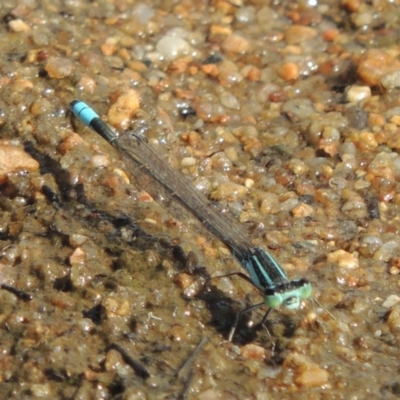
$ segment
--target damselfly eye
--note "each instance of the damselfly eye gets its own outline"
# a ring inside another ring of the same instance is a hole
[[[312,293],[312,286],[308,281],[304,280],[304,284],[298,289],[299,293],[301,299],[306,299],[310,297]]]
[[[277,293],[274,293],[272,290],[272,293],[268,295],[269,294],[265,294],[264,300],[266,305],[271,308],[274,309],[279,308],[281,305],[283,301],[281,294]]]

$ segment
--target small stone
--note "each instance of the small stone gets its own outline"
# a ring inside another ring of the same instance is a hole
[[[114,126],[123,129],[127,129],[130,124],[130,120],[134,115],[140,106],[140,100],[139,95],[137,91],[133,89],[129,89],[120,92],[116,92],[113,97],[115,98],[107,114],[109,123]]]
[[[211,76],[214,77],[218,76],[219,72],[219,69],[217,65],[215,64],[205,64],[201,66],[201,70],[206,74]]]
[[[295,175],[299,176],[304,174],[308,172],[309,170],[308,166],[301,160],[293,158],[288,162],[288,167]]]
[[[89,165],[95,168],[102,168],[106,167],[110,164],[110,160],[108,155],[99,154],[94,156],[90,159]]]
[[[229,60],[224,60],[218,65],[219,71],[218,75],[218,79],[222,86],[229,86],[234,83],[238,83],[242,81],[243,80],[243,76],[241,74],[238,69],[237,64]]]
[[[391,55],[386,53],[381,50],[372,49],[367,51],[362,58],[357,69],[357,73],[362,80],[369,86],[375,86],[380,84],[382,77],[391,72],[395,72],[400,70],[400,61]]]
[[[297,353],[290,353],[286,358],[284,362],[284,369],[291,368],[293,371],[295,381],[298,385],[310,387],[322,386],[328,384],[329,372],[315,364],[307,357],[301,354]]]
[[[236,201],[242,198],[246,195],[247,191],[246,187],[238,184],[232,183],[221,183],[216,190],[211,193],[211,198],[215,200],[225,200],[229,202]]]
[[[310,27],[298,25],[294,25],[294,26],[289,27],[286,31],[284,36],[285,40],[288,44],[297,44],[302,42],[308,40],[312,39],[317,36],[317,32],[316,29]]]
[[[51,386],[49,383],[45,383],[41,384],[37,383],[31,385],[30,389],[32,393],[32,395],[36,398],[49,398],[53,397],[56,393],[52,393]]]
[[[279,196],[276,194],[267,192],[264,198],[261,203],[260,210],[261,214],[270,214],[279,204]]]
[[[359,261],[354,255],[347,252],[341,249],[336,251],[335,251],[328,254],[327,257],[328,262],[335,263],[340,267],[343,268],[351,269],[355,269],[359,267]]]
[[[95,91],[97,87],[97,83],[96,82],[93,78],[86,75],[85,75],[81,77],[76,86],[77,88],[86,92],[90,94],[93,94]]]
[[[198,163],[197,162],[196,158],[192,157],[186,157],[182,159],[181,164],[182,167],[189,167],[194,166]]]
[[[129,315],[130,310],[130,304],[128,300],[123,300],[117,299],[110,297],[109,297],[104,300],[103,305],[106,312],[107,317],[110,318]]]
[[[359,8],[365,4],[364,0],[341,0],[341,6],[351,12],[355,12],[359,10]]]
[[[304,203],[300,203],[295,207],[291,210],[293,216],[296,218],[303,218],[308,217],[314,214],[314,210],[311,206]]]
[[[264,359],[266,355],[266,351],[263,347],[253,344],[250,343],[242,347],[241,351],[241,355],[246,358],[249,359],[260,360]]]
[[[30,110],[33,115],[38,116],[47,113],[52,109],[52,105],[47,99],[43,98],[38,98],[30,105]]]
[[[341,32],[337,29],[327,29],[327,30],[323,32],[323,39],[328,42],[331,42],[335,40],[338,36],[340,33]]]
[[[71,133],[63,139],[61,143],[59,144],[58,149],[62,154],[65,154],[79,144],[83,143],[83,140],[81,136],[75,133]]]
[[[328,371],[317,366],[314,366],[308,370],[304,371],[297,376],[295,380],[297,384],[304,386],[311,387],[322,386],[328,383],[329,374]]]
[[[79,247],[77,247],[69,258],[70,265],[72,266],[81,265],[85,263],[86,259],[86,255],[84,251]]]
[[[375,150],[378,146],[379,145],[376,139],[374,134],[370,132],[364,132],[366,131],[359,133],[359,140],[357,144],[358,144],[359,148],[364,150],[369,151]]]
[[[292,98],[285,102],[282,107],[282,112],[288,114],[289,118],[296,120],[300,120],[300,121],[311,118],[312,114],[316,114],[316,110],[314,108],[312,101],[307,98]]]
[[[346,101],[349,102],[356,102],[367,99],[367,98],[371,97],[371,90],[369,86],[351,86],[347,88],[346,93]]]
[[[86,235],[78,234],[72,234],[69,239],[71,246],[76,247],[80,246],[85,242],[89,239],[88,238]]]
[[[225,107],[230,109],[239,110],[240,108],[240,104],[235,96],[228,92],[225,91],[220,94],[220,98],[221,104]]]
[[[161,54],[165,59],[171,61],[183,55],[188,54],[191,49],[189,43],[185,40],[177,36],[172,36],[166,35],[161,38],[158,42],[156,46],[157,52]]]
[[[383,244],[375,253],[372,258],[376,261],[380,261],[387,262],[398,252],[399,244],[395,241],[391,240],[393,241],[388,241]]]
[[[0,183],[6,182],[8,174],[19,171],[28,171],[33,172],[39,170],[39,163],[23,150],[11,145],[7,144],[4,142],[0,143]]]
[[[400,302],[400,297],[396,295],[390,295],[382,304],[382,306],[386,308],[390,308],[394,306],[395,305]]]
[[[365,12],[353,13],[351,16],[351,20],[356,27],[359,28],[365,28],[371,25],[373,22],[375,18],[375,13],[371,10],[366,10]]]
[[[17,19],[9,21],[8,25],[11,30],[16,33],[27,32],[31,29],[29,25],[28,25],[20,19]]]
[[[399,333],[400,331],[400,305],[396,304],[389,313],[386,320],[387,320],[387,324],[389,328],[392,332]]]
[[[386,74],[381,77],[380,83],[384,88],[388,90],[393,89],[400,87],[400,71],[398,70],[391,72]]]
[[[67,77],[71,75],[73,71],[73,66],[72,62],[68,59],[61,57],[49,57],[48,61],[45,67],[45,69],[48,74],[50,78],[61,79]]]
[[[111,349],[111,350],[107,352],[104,365],[106,371],[115,371],[119,369],[124,363],[121,354],[117,351],[113,349]]]
[[[395,266],[391,266],[389,269],[389,273],[394,276],[397,275],[399,275],[400,274],[400,270],[399,268]]]
[[[218,24],[212,24],[210,28],[210,36],[231,35],[230,34],[232,33],[232,29],[228,26],[224,25],[225,26]]]
[[[278,75],[283,79],[286,81],[290,81],[298,79],[298,78],[300,74],[299,68],[297,64],[290,62],[283,64],[281,68],[278,71]]]
[[[319,140],[318,145],[318,149],[323,151],[324,153],[329,155],[330,157],[334,157],[338,152],[339,141],[326,139],[323,138]]]
[[[231,34],[224,40],[221,46],[224,51],[234,53],[242,54],[248,52],[250,48],[250,42],[246,39],[239,35],[235,34]]]
[[[195,280],[195,278],[191,275],[185,273],[181,273],[177,275],[174,281],[178,284],[179,287],[185,289],[192,285]]]

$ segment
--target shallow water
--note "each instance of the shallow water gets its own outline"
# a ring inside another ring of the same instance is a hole
[[[149,399],[328,399],[398,398],[400,391],[398,372],[400,314],[399,161],[399,9],[397,3],[311,2],[214,1],[210,2],[138,2],[126,0],[89,2],[5,1],[1,3],[0,110],[0,249],[0,398]],[[170,215],[145,192],[146,187],[135,187],[116,150],[73,118],[68,109],[72,99],[83,99],[120,132],[130,129],[142,130],[152,144],[201,191],[237,218],[255,245],[264,247],[279,260],[290,278],[307,278],[313,283],[315,303],[307,300],[299,310],[274,312],[264,328],[260,323],[266,310],[259,309],[241,320],[232,344],[226,340],[237,311],[262,300],[259,292],[238,278],[215,280],[202,290],[206,278],[241,269],[227,249],[194,221]]]

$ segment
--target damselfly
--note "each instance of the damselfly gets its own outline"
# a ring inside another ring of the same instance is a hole
[[[289,280],[284,271],[274,257],[261,247],[254,247],[240,225],[232,218],[219,212],[205,196],[197,192],[184,176],[170,165],[144,137],[133,133],[126,133],[119,138],[114,130],[99,117],[93,109],[83,102],[75,100],[70,105],[72,111],[79,120],[99,134],[118,150],[128,169],[132,166],[139,167],[141,171],[149,177],[154,184],[147,185],[144,189],[156,199],[160,195],[159,191],[162,190],[163,194],[171,197],[171,202],[176,201],[198,219],[205,228],[225,244],[249,274],[249,276],[241,272],[235,272],[226,275],[237,275],[248,281],[262,293],[264,301],[247,308],[238,313],[229,335],[229,342],[233,338],[240,316],[244,313],[267,304],[269,308],[264,320],[271,310],[283,306],[292,310],[298,308],[302,300],[310,297],[312,290],[310,282],[305,279]]]

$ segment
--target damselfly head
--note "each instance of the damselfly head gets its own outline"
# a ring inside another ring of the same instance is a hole
[[[301,300],[308,298],[311,294],[312,290],[312,286],[308,281],[304,279],[295,280],[278,285],[268,288],[264,292],[264,300],[266,305],[274,309],[280,307],[281,305],[291,310],[299,308]]]

